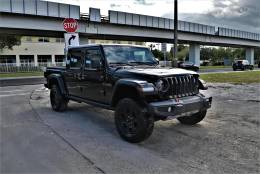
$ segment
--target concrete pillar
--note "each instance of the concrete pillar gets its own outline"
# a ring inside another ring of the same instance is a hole
[[[54,67],[56,64],[55,59],[55,55],[51,55],[51,63]]]
[[[16,66],[19,67],[21,66],[20,58],[19,55],[16,55]]]
[[[34,56],[34,64],[37,68],[38,64],[38,57],[36,53]]]
[[[246,51],[246,58],[249,62],[250,64],[254,65],[254,49],[252,48],[247,48]]]
[[[194,63],[195,65],[200,66],[200,45],[194,44],[190,44],[189,51],[189,61]]]

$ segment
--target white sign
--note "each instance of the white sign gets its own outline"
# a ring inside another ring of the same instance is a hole
[[[161,49],[164,54],[167,50],[167,44],[166,43],[162,43],[161,45]]]
[[[79,37],[78,33],[66,33],[64,34],[65,42],[65,48],[67,48],[69,46],[79,46]]]

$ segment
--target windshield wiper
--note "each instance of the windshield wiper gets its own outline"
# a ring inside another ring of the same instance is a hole
[[[108,64],[111,65],[121,65],[134,66],[128,63],[118,62],[112,62]]]
[[[152,65],[150,66],[158,65],[154,62],[144,62],[132,61],[134,62],[130,62],[128,63],[134,64],[147,65]]]

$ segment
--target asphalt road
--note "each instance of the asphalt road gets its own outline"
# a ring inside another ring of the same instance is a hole
[[[180,124],[175,120],[163,122],[157,122],[152,136],[145,142],[138,144],[130,144],[120,139],[114,125],[113,112],[108,111],[88,105],[70,102],[68,111],[63,113],[56,113],[51,110],[48,96],[50,92],[39,85],[32,86],[0,87],[1,135],[0,173],[127,173],[203,173],[207,174],[216,173],[250,173],[255,174],[260,172],[260,136],[259,132],[260,94],[260,84],[239,86],[218,84],[212,84],[207,94],[213,95],[213,105],[204,121],[195,126],[185,126]]]

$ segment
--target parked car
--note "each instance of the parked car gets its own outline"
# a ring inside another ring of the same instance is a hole
[[[239,70],[237,69],[243,70],[250,69],[248,70],[253,70],[254,68],[254,66],[249,63],[248,60],[236,60],[235,62],[234,60],[233,66],[232,66],[234,71]]]
[[[207,97],[200,93],[200,90],[206,90],[207,88],[204,81],[199,79],[199,75],[195,72],[181,69],[165,68],[160,67],[149,49],[145,47],[122,45],[83,45],[85,46],[69,47],[67,55],[67,63],[66,68],[55,68],[49,67],[45,69],[44,75],[47,80],[45,87],[50,88],[50,101],[53,110],[60,112],[66,110],[69,100],[86,103],[115,111],[115,122],[116,128],[120,136],[125,140],[132,143],[138,143],[148,138],[152,133],[155,121],[177,118],[183,124],[191,125],[196,124],[203,120],[206,115],[208,109],[211,107],[212,97]]]
[[[193,62],[178,62],[178,67],[183,69],[195,71],[195,72],[199,71],[199,66],[195,65]]]

